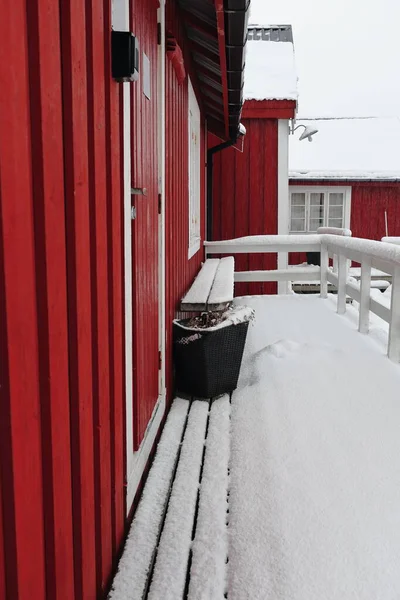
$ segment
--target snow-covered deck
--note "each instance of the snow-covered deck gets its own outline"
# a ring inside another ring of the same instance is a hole
[[[357,313],[350,307],[345,315],[337,315],[335,301],[312,296],[289,295],[239,299],[235,302],[252,306],[256,312],[255,322],[250,326],[238,389],[232,395],[209,402],[175,399],[135,518],[111,596],[113,600],[148,598],[163,600],[181,598],[251,600],[393,600],[400,597],[400,366],[386,359],[385,332],[380,330],[382,346],[372,327],[369,336],[357,332]]]

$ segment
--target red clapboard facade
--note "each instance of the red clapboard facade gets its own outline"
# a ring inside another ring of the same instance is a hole
[[[377,180],[373,181],[341,178],[336,178],[331,180],[327,179],[320,180],[312,179],[290,179],[289,184],[297,188],[310,189],[316,187],[331,188],[333,192],[335,187],[343,187],[350,188],[351,207],[349,227],[354,237],[359,237],[368,239],[379,240],[386,235],[385,212],[387,219],[389,236],[400,236],[400,180]],[[306,253],[293,253],[290,257],[291,264],[300,264],[307,261]]]
[[[278,151],[279,122],[287,124],[289,118],[293,118],[296,105],[295,101],[250,101],[244,102],[242,122],[247,131],[242,152],[235,147],[225,149],[214,156],[213,198],[213,223],[212,236],[214,240],[230,239],[250,235],[278,234],[278,188],[279,168],[283,169],[287,179],[287,165],[278,165]],[[275,254],[257,255],[235,255],[235,269],[239,271],[252,270],[277,269],[277,263]],[[235,286],[235,295],[276,293],[276,283],[254,283],[248,284],[240,283]],[[216,137],[209,135],[209,147],[215,146],[219,141]],[[288,125],[284,135],[288,136]]]
[[[245,39],[248,2],[220,3],[207,0],[194,17],[191,0],[159,2],[155,0],[103,0],[99,2],[72,0],[0,0],[0,369],[0,600],[89,600],[106,596],[173,390],[171,325],[180,299],[190,285],[204,257],[206,189],[206,128],[225,140],[236,136],[241,113],[228,96],[227,73],[235,70],[237,81],[228,94],[242,90],[243,49],[231,58],[227,50],[235,31],[230,20],[236,10],[237,38]],[[112,79],[111,28],[131,30],[139,42],[138,81],[123,84]],[[190,214],[190,184],[189,89],[192,84],[200,116],[199,133],[195,137],[198,153],[198,214]],[[198,223],[199,248],[189,256],[189,219]],[[140,194],[131,197],[131,188]]]

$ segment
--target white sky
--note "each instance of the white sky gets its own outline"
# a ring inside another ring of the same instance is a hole
[[[293,28],[297,68],[299,79],[299,116],[400,116],[400,0],[280,0],[273,3],[266,0],[253,0],[249,23],[270,24],[291,24]]]

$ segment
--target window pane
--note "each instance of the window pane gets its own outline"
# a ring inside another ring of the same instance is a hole
[[[291,204],[292,206],[296,205],[305,206],[305,193],[292,193],[291,196]]]
[[[294,232],[304,232],[305,230],[305,219],[299,219],[295,218],[297,219],[291,219],[291,231]]]
[[[323,225],[323,220],[319,219],[310,219],[309,227],[309,231],[312,232],[316,232],[319,227]]]
[[[324,203],[324,194],[322,193],[311,193],[310,196],[310,206],[319,206],[323,207]]]
[[[342,219],[343,215],[343,206],[335,206],[330,205],[329,210],[329,218],[338,218]]]
[[[291,213],[291,217],[294,218],[300,218],[304,219],[305,217],[305,206],[292,206]]]
[[[344,202],[344,194],[342,193],[330,193],[329,196],[329,205],[332,206],[343,206]]]
[[[323,224],[324,211],[324,207],[322,206],[310,206],[310,218],[313,219],[320,219]]]
[[[329,218],[328,225],[330,227],[335,227],[342,228],[343,226],[343,219],[331,218]]]

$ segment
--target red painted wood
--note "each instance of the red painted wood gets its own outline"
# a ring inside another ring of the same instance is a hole
[[[32,159],[33,169],[36,257],[36,270],[38,298],[40,396],[41,400],[44,492],[47,594],[54,599],[68,599],[73,597],[74,583],[72,543],[72,510],[70,452],[67,307],[66,284],[65,224],[61,84],[59,5],[53,0],[35,1],[28,3],[29,47],[29,70],[31,95]]]
[[[63,80],[63,106],[64,128],[66,222],[67,242],[68,308],[71,409],[71,447],[73,494],[75,590],[75,598],[94,598],[96,594],[95,511],[93,419],[91,289],[90,239],[88,161],[88,126],[85,7],[79,0],[72,0],[68,3],[60,2],[61,15]]]
[[[26,3],[19,0],[11,8],[3,7],[0,79],[8,84],[0,87],[0,126],[8,135],[0,138],[0,300],[2,412],[0,423],[0,565],[0,599],[7,580],[7,598],[73,598],[77,600],[104,596],[123,541],[125,518],[125,447],[123,229],[121,86],[110,79],[111,1],[96,6],[89,1],[33,0],[28,7],[28,31],[26,23]],[[142,311],[143,297],[154,312],[135,323],[149,322],[146,335],[135,349],[135,359],[143,351],[136,370],[137,442],[146,426],[156,398],[146,401],[146,385],[158,390],[158,293],[155,302],[147,301],[157,288],[157,254],[148,252],[148,237],[154,248],[157,216],[156,4],[135,2],[136,31],[152,63],[152,101],[143,98],[141,83],[132,86],[135,105],[133,171],[138,187],[148,187],[141,240],[135,236],[135,256],[144,269],[136,269],[137,314]],[[167,88],[168,131],[167,136],[167,236],[168,240],[167,347],[168,392],[172,394],[171,325],[179,300],[193,280],[204,254],[202,250],[188,261],[188,162],[187,81],[180,87],[170,64]],[[175,3],[169,2],[171,25],[182,49],[196,89],[196,83]],[[205,164],[201,184],[203,237],[205,222]],[[205,159],[205,128],[202,122],[201,152]],[[7,552],[3,562],[3,536]],[[143,183],[150,172],[152,181]]]
[[[133,330],[134,358],[133,370],[134,390],[134,408],[133,412],[134,448],[138,449],[157,401],[159,390],[159,314],[158,267],[159,263],[158,250],[158,166],[157,161],[158,151],[157,128],[157,16],[156,7],[145,0],[136,0],[132,12],[132,28],[139,40],[142,62],[144,52],[150,60],[150,100],[144,95],[143,82],[143,67],[139,80],[132,88],[133,95],[132,110],[132,187],[147,189],[147,195],[132,197],[137,209],[137,215],[132,227],[133,273],[133,295],[134,299]]]
[[[385,228],[385,210],[387,211],[388,225],[388,231],[390,236],[400,236],[400,184],[375,186],[365,185],[358,183],[352,187],[352,198],[350,227],[355,237],[364,237],[371,239],[379,240],[386,235]]]
[[[250,173],[247,167],[247,154],[235,150],[231,150],[234,161],[233,164],[233,173],[242,173],[241,177],[236,178],[235,185],[235,203],[233,211],[235,215],[235,225],[233,237],[242,237],[248,235],[249,227],[249,205],[239,200],[248,194],[250,178]],[[248,265],[249,259],[248,255],[238,253],[235,257],[235,270],[240,271],[248,270]],[[248,292],[248,284],[244,283],[235,284],[235,296],[246,295]],[[220,155],[222,159],[225,155],[221,153]]]
[[[26,5],[22,0],[11,3],[1,2],[0,36],[2,41],[0,48],[0,160],[0,255],[1,337],[1,378],[2,382],[0,432],[0,469],[4,496],[3,501],[4,534],[7,550],[6,565],[8,598],[31,599],[33,589],[38,598],[45,598],[45,558],[43,520],[43,495],[38,346],[34,243],[32,182],[30,148],[30,118],[28,84]]]
[[[201,248],[189,261],[188,256],[189,239],[188,154],[188,86],[187,79],[180,86],[170,60],[166,60],[166,225],[166,365],[168,394],[170,399],[173,391],[172,366],[172,321],[179,315],[178,308],[180,300],[191,284],[205,254]],[[166,27],[177,40],[184,53],[185,65],[190,65],[188,58],[188,47],[183,33],[176,2],[168,0],[166,6]],[[201,196],[202,200],[201,221],[202,240],[204,239],[205,225],[205,144],[204,123],[202,123],[202,134],[201,151],[204,160],[201,181]],[[196,74],[189,68],[189,74],[193,83],[196,83]]]
[[[296,107],[297,105],[295,101],[285,100],[264,100],[260,101],[254,100],[246,100],[243,107],[242,114],[242,119],[290,119],[295,117]]]
[[[107,32],[105,37],[103,7],[99,4],[86,0],[87,54],[87,82],[89,175],[91,262],[91,297],[93,368],[94,450],[95,476],[95,496],[102,501],[95,503],[97,589],[105,590],[108,581],[110,557],[112,553],[111,504],[111,484],[110,395],[109,316],[109,287],[107,261],[109,252],[107,230],[106,173],[105,100],[105,79],[98,77],[98,73],[104,73],[105,67],[104,45],[109,41]]]
[[[262,147],[265,142],[263,121],[254,119],[249,122],[250,127],[248,131],[250,142],[249,146],[248,163],[247,167],[250,173],[247,200],[249,208],[249,235],[265,234],[264,219],[264,177],[265,169],[264,154],[262,151]],[[263,269],[264,260],[262,255],[257,254],[249,255],[249,270],[259,270]],[[251,283],[249,286],[249,292],[251,295],[263,293],[263,283]]]
[[[123,229],[123,170],[122,125],[121,121],[122,109],[122,92],[120,84],[113,81],[110,76],[111,70],[110,42],[111,22],[111,0],[104,2],[104,25],[105,37],[104,54],[106,109],[105,129],[106,133],[106,169],[108,240],[108,249],[109,314],[110,366],[110,429],[111,449],[110,453],[111,465],[111,509],[112,555],[114,563],[123,539],[126,509],[125,504],[125,459],[126,455],[124,415],[125,411],[124,328],[123,316],[124,306],[124,273],[123,258],[124,252]]]
[[[242,153],[232,148],[225,149],[214,155],[213,206],[213,239],[228,239],[247,235],[268,234],[277,233],[277,145],[278,134],[277,119],[250,119],[242,121],[247,130]],[[255,255],[235,256],[235,270],[276,269],[276,255]],[[235,295],[270,293],[276,293],[276,283],[253,283],[251,284],[236,284]],[[209,147],[219,142],[215,136],[209,136]]]
[[[6,590],[5,562],[4,532],[3,531],[3,515],[2,506],[3,504],[2,499],[3,495],[2,490],[2,482],[0,476],[0,598],[6,599],[7,595]]]

